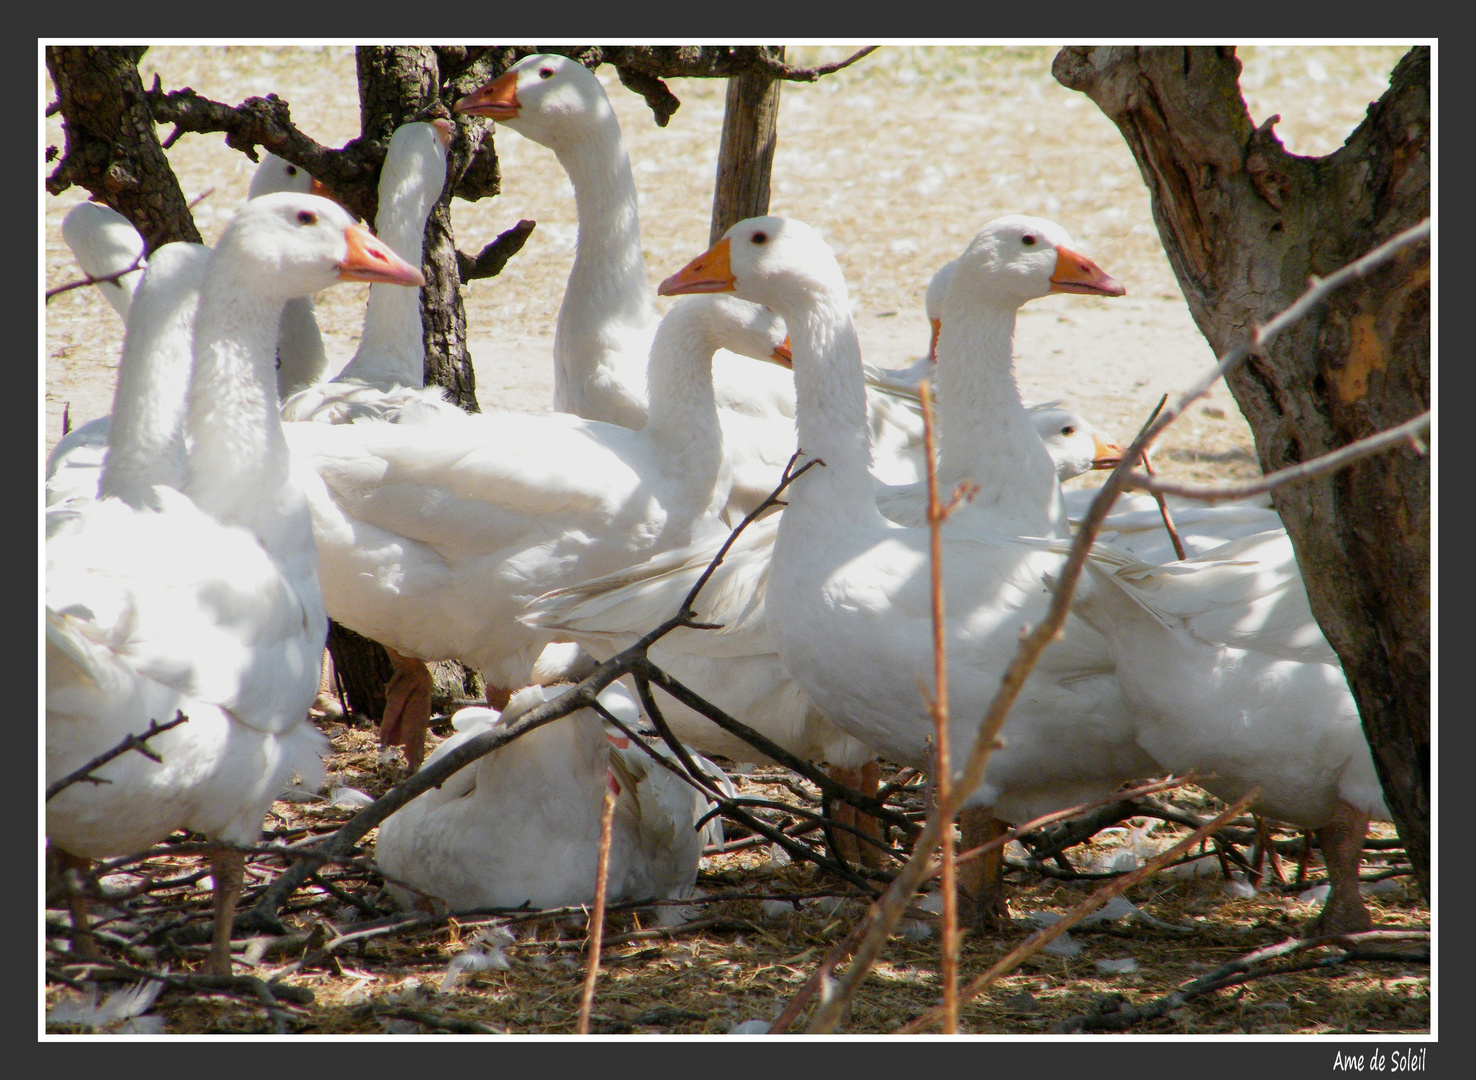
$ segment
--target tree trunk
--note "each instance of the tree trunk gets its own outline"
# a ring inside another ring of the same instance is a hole
[[[769,205],[771,169],[777,140],[777,122],[781,82],[764,71],[752,71],[729,77],[715,188],[709,243],[714,245],[733,224],[745,218],[767,214]],[[775,60],[783,61],[784,46],[771,46],[768,50]]]
[[[1155,222],[1191,312],[1216,354],[1222,354],[1306,290],[1309,275],[1325,276],[1429,215],[1430,151],[1429,49],[1415,47],[1395,66],[1389,89],[1339,150],[1321,159],[1289,155],[1272,132],[1275,116],[1256,129],[1239,90],[1240,62],[1227,47],[1072,47],[1058,53],[1052,70],[1060,83],[1089,95],[1123,133],[1150,191]],[[1422,887],[1429,896],[1430,513],[1428,457],[1403,449],[1375,456],[1331,476],[1279,489],[1272,497],[1292,539],[1313,612],[1340,659],[1360,711],[1387,800]],[[1226,377],[1254,433],[1261,466],[1267,472],[1305,460],[1411,418],[1430,406],[1429,248],[1420,245],[1348,288]]]
[[[147,47],[46,46],[46,63],[56,89],[66,137],[64,158],[47,181],[47,190],[55,195],[75,183],[131,221],[143,237],[148,253],[171,241],[202,242],[186,201],[159,141],[137,65]]]
[[[450,398],[466,411],[476,412],[475,377],[465,338],[466,323],[449,214],[450,193],[475,148],[465,145],[465,136],[458,136],[451,147],[447,184],[427,223],[421,266],[427,281],[421,292],[421,310],[425,351],[425,384],[445,387]],[[434,114],[450,115],[440,106],[438,58],[430,46],[363,46],[356,49],[362,136],[387,144],[395,129],[404,123],[427,118]]]

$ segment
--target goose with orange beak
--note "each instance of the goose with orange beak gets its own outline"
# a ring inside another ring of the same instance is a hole
[[[806,456],[825,461],[788,489],[767,580],[768,629],[779,658],[818,710],[848,733],[899,762],[928,768],[930,717],[918,686],[931,670],[927,529],[920,527],[924,502],[904,488],[880,504],[903,528],[883,517],[868,471],[859,351],[849,314],[847,289],[833,255],[811,228],[791,220],[769,217],[739,222],[718,244],[662,283],[663,294],[730,290],[781,312],[793,339],[799,443]],[[1059,573],[1059,559],[1036,538],[1070,536],[1054,467],[1014,383],[1012,345],[1016,313],[1023,303],[1056,291],[1116,297],[1126,290],[1077,250],[1059,225],[1015,215],[987,224],[961,256],[944,300],[937,363],[940,482],[948,487],[969,479],[980,491],[943,529],[954,747],[967,747],[1016,645],[1019,624],[1039,621],[1049,596],[1046,578]],[[1031,678],[982,785],[969,795],[966,843],[994,834],[998,816],[1011,821],[1153,771],[1156,764],[1134,744],[1134,732],[1101,638],[1077,622],[1067,627],[1067,642]],[[1005,915],[997,863],[977,869],[960,884],[980,920]]]
[[[211,856],[217,914],[209,970],[230,974],[232,916],[243,878],[243,845],[258,843],[266,810],[296,773],[311,791],[321,778],[328,741],[306,718],[317,687],[327,623],[319,590],[313,536],[276,413],[275,354],[281,314],[286,302],[348,279],[418,285],[423,277],[332,202],[306,194],[278,193],[251,200],[236,214],[211,253],[192,245],[167,245],[155,252],[131,311],[131,336],[153,318],[153,337],[192,355],[178,459],[165,450],[148,462],[115,450],[144,447],[162,398],[187,389],[158,377],[121,380],[99,498],[52,507],[46,521],[46,776],[58,788],[46,804],[48,841],[75,858],[106,858],[140,851],[185,827],[221,843]],[[155,755],[125,754],[93,769],[97,782],[65,784],[62,780],[120,742],[178,714],[189,719],[150,740]],[[180,315],[195,306],[192,332],[179,333]]]

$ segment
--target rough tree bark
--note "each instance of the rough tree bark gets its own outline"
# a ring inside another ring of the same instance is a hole
[[[1276,116],[1255,127],[1239,90],[1240,63],[1229,47],[1071,47],[1057,54],[1052,72],[1063,85],[1086,93],[1122,131],[1150,191],[1155,222],[1193,317],[1218,355],[1305,291],[1309,275],[1327,275],[1429,214],[1430,154],[1429,49],[1415,47],[1396,65],[1387,91],[1338,151],[1317,159],[1288,154],[1272,131]],[[1372,457],[1324,479],[1282,488],[1272,497],[1292,539],[1314,614],[1341,660],[1356,699],[1389,806],[1423,889],[1429,895],[1430,750],[1429,458],[1407,449]],[[1255,436],[1260,464],[1269,473],[1409,419],[1430,406],[1429,247],[1421,245],[1333,299],[1227,378]]]
[[[729,77],[714,196],[709,244],[715,244],[736,221],[768,213],[771,174],[777,139],[777,123],[781,82],[764,69]],[[765,49],[773,58],[783,63],[784,45]]]
[[[53,195],[76,183],[132,221],[144,238],[148,253],[170,241],[202,242],[186,201],[156,134],[148,97],[136,67],[147,46],[46,46],[46,63],[57,91],[66,138],[64,157],[46,182]]]

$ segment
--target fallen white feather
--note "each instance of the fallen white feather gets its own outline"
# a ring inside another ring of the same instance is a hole
[[[444,993],[453,988],[465,975],[481,971],[506,970],[511,967],[511,963],[501,947],[486,948],[473,947],[452,958],[438,987],[439,992]]]
[[[748,1035],[767,1034],[772,1026],[770,1022],[754,1019],[750,1019],[735,1024],[729,1029],[728,1034],[735,1035]]]
[[[160,1034],[164,1029],[163,1017],[146,1017],[142,1015],[149,1009],[162,991],[165,983],[155,980],[146,980],[122,988],[111,993],[98,1005],[96,989],[91,991],[88,999],[69,997],[58,1002],[46,1015],[47,1023],[75,1025],[95,1030],[107,1030],[121,1034]]]
[[[373,797],[360,790],[350,787],[342,786],[331,789],[329,800],[329,804],[334,807],[346,809],[355,809],[370,805],[374,802]]]
[[[1100,973],[1107,974],[1124,974],[1133,972],[1138,970],[1139,966],[1135,959],[1128,957],[1119,959],[1101,960],[1095,962],[1095,966]]]

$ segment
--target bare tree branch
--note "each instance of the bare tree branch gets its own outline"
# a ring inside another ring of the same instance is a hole
[[[1211,502],[1242,498],[1264,493],[1285,485],[1314,478],[1343,468],[1358,460],[1401,444],[1409,445],[1420,454],[1426,449],[1419,436],[1431,426],[1431,414],[1428,410],[1405,423],[1359,440],[1337,450],[1271,473],[1255,480],[1206,484],[1162,480],[1153,475],[1130,473],[1124,478],[1123,487],[1149,491],[1156,495],[1171,494]]]
[[[458,271],[461,283],[466,284],[475,279],[493,277],[499,274],[511,257],[520,251],[536,226],[536,222],[530,219],[523,219],[490,242],[473,258],[457,249],[456,255]]]

